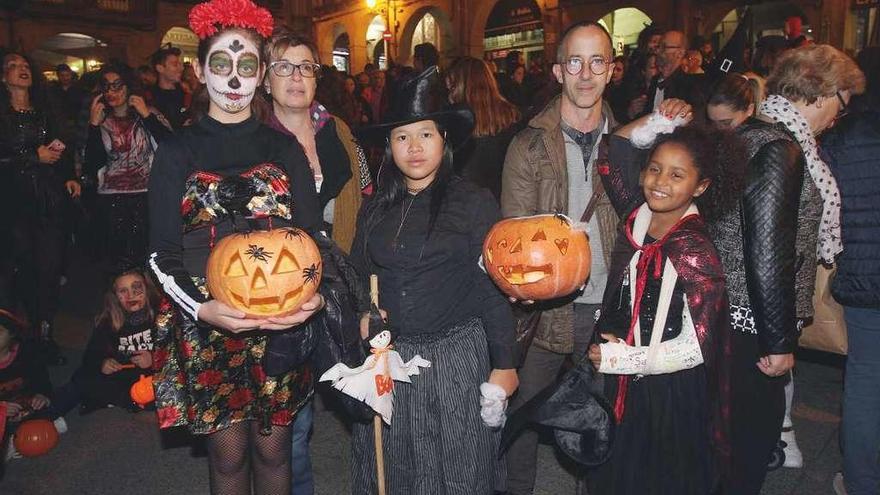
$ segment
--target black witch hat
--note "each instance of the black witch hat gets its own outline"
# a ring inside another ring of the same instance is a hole
[[[510,414],[503,431],[499,455],[503,454],[510,446],[522,430],[531,423],[545,426],[552,429],[557,446],[570,458],[583,466],[592,467],[602,464],[610,457],[614,438],[615,423],[611,406],[598,389],[599,385],[595,377],[596,373],[589,360],[583,359],[579,364],[570,370],[556,383],[549,386]]]
[[[446,129],[447,140],[452,148],[456,148],[462,144],[470,137],[474,124],[474,116],[471,110],[465,107],[449,107],[444,100],[438,85],[440,84],[439,71],[436,66],[431,66],[418,75],[407,81],[391,97],[391,106],[384,116],[381,123],[357,130],[356,134],[361,141],[378,146],[383,145],[391,130],[397,127],[424,120],[434,120]]]
[[[752,20],[752,13],[749,8],[741,18],[734,33],[725,45],[719,52],[715,60],[706,70],[707,74],[711,81],[715,82],[719,80],[729,73],[743,73],[748,70],[744,58],[744,52],[746,48],[750,46],[750,31]]]

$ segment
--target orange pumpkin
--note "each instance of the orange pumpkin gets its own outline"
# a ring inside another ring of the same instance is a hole
[[[231,235],[224,238],[215,245],[208,259],[206,273],[208,289],[212,297],[244,312],[251,318],[279,317],[294,313],[315,294],[321,279],[322,266],[320,253],[316,244],[304,231],[294,228],[283,228],[267,231],[258,231]]]
[[[526,217],[509,218],[496,223],[488,233],[483,246],[483,259],[487,273],[504,293],[520,300],[546,300],[568,295],[581,287],[586,281],[590,271],[591,255],[588,237],[584,231],[573,229],[570,219],[561,215],[537,215]]]
[[[59,436],[57,431],[52,421],[45,419],[35,419],[22,422],[19,426],[15,433],[13,443],[17,451],[24,457],[34,457],[42,455],[48,452],[57,445]]]
[[[154,392],[152,376],[140,375],[140,379],[133,384],[130,389],[130,395],[133,401],[140,406],[143,407],[155,400],[155,394]]]

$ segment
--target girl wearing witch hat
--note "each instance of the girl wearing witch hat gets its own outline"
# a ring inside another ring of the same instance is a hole
[[[291,423],[296,412],[311,396],[312,380],[309,370],[292,369],[272,375],[265,357],[274,337],[309,318],[325,304],[318,293],[297,313],[283,318],[247,319],[244,313],[209,297],[205,284],[205,265],[212,246],[226,236],[247,230],[295,226],[312,233],[321,227],[320,209],[311,171],[301,145],[261,123],[254,114],[252,99],[264,75],[263,45],[274,29],[271,13],[248,0],[213,0],[194,6],[189,15],[190,27],[200,38],[195,74],[205,83],[210,100],[207,115],[163,142],[155,155],[149,184],[150,228],[150,268],[171,302],[157,315],[157,339],[154,357],[157,414],[161,427],[187,426],[191,433],[206,435],[212,493],[247,494],[253,489],[256,493],[290,493],[290,469]]]
[[[360,131],[361,140],[385,146],[385,159],[379,173],[377,191],[361,208],[351,258],[365,279],[372,273],[379,276],[379,300],[395,336],[395,349],[405,361],[418,354],[433,364],[411,383],[394,389],[394,414],[390,427],[384,426],[384,453],[388,493],[451,494],[490,494],[503,487],[503,465],[496,456],[501,431],[488,427],[481,419],[480,386],[484,381],[500,386],[509,397],[518,385],[515,367],[518,358],[511,307],[478,265],[484,237],[501,215],[492,194],[453,175],[452,151],[469,137],[474,121],[469,109],[445,109],[437,90],[437,67],[430,67],[402,87],[383,123]],[[352,493],[376,494],[375,452],[372,425],[355,424],[352,443]],[[366,320],[361,335],[368,338]]]

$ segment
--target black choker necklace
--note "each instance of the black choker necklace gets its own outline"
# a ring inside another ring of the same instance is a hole
[[[416,188],[411,188],[407,187],[407,191],[411,194],[417,194],[421,192],[426,189],[426,187]]]

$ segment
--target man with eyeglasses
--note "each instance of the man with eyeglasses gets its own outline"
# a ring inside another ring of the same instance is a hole
[[[613,74],[612,41],[606,30],[595,22],[582,22],[569,27],[561,38],[552,72],[562,87],[562,93],[555,98],[516,135],[508,148],[502,179],[501,209],[504,217],[558,213],[579,221],[594,195],[594,185],[601,183],[597,165],[598,148],[603,135],[617,127],[612,112],[603,99],[603,93]],[[591,274],[583,290],[560,299],[541,303],[542,314],[531,345],[519,372],[520,387],[511,404],[512,410],[523,404],[554,381],[564,361],[570,355],[577,362],[585,353],[592,337],[594,320],[605,289],[610,254],[613,246],[618,218],[606,196],[600,192],[594,212],[588,222],[592,253]],[[507,453],[508,493],[512,495],[531,494],[534,487],[537,433],[526,429]]]
[[[692,105],[696,121],[703,118],[706,100],[705,79],[701,74],[686,74],[681,65],[687,52],[686,39],[684,33],[677,31],[666,31],[663,36],[660,45],[656,63],[659,72],[649,88],[647,103],[640,116],[649,114],[656,110],[664,99],[671,98],[683,100]]]

